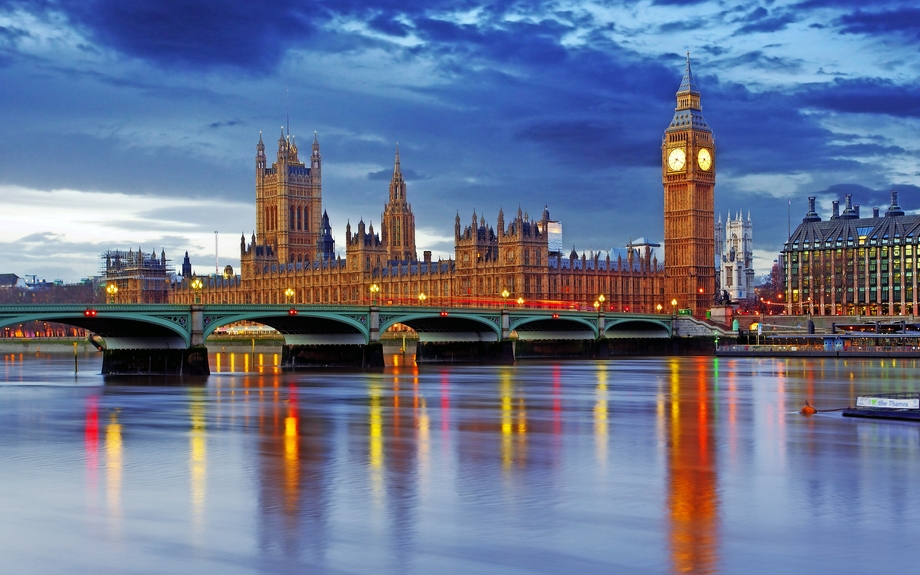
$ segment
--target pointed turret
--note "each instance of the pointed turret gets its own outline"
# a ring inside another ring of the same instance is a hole
[[[321,229],[317,243],[317,259],[321,261],[328,261],[334,257],[335,253],[335,242],[333,237],[328,215],[325,210],[323,212]],[[350,239],[350,223],[346,229],[346,247]]]
[[[710,132],[712,132],[702,115],[700,93],[693,77],[688,52],[685,73],[680,86],[676,94],[677,104],[672,121],[667,130],[669,132],[690,129],[690,128]]]
[[[265,146],[262,137],[262,133],[260,130],[259,135],[259,140],[257,144],[257,154],[256,159],[258,168],[263,168],[266,166],[265,153]]]
[[[277,156],[278,162],[282,162],[286,160],[287,156],[287,151],[288,145],[284,130],[284,126],[282,126],[278,142],[278,147]]]
[[[400,158],[398,143],[397,141],[396,146],[394,166],[394,175],[401,175]]]
[[[186,250],[181,268],[181,275],[186,278],[190,277],[192,274],[192,270],[188,252]]]
[[[700,94],[692,74],[689,50],[686,54],[686,63],[685,72],[678,90],[678,94],[685,93],[699,95]]]

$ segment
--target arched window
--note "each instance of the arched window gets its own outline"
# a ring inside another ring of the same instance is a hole
[[[298,206],[297,211],[297,224],[296,229],[298,230],[302,230],[302,208]]]
[[[295,229],[295,211],[293,206],[289,206],[289,229]]]

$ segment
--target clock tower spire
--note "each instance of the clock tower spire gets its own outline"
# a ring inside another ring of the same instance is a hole
[[[685,72],[676,95],[677,105],[670,124],[664,134],[662,145],[662,175],[664,191],[665,294],[668,299],[676,299],[680,308],[689,308],[694,315],[702,316],[711,304],[715,293],[715,269],[713,233],[714,225],[715,146],[712,131],[703,117],[699,90],[693,76],[688,51]]]

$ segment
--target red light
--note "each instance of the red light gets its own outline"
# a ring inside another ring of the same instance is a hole
[[[557,319],[559,318],[559,314],[557,313],[553,313],[552,316],[553,319]]]
[[[440,314],[441,317],[446,317],[448,316],[448,312],[446,311],[441,311]]]
[[[290,310],[289,308],[288,314],[293,316],[298,314],[298,310],[291,308]]]
[[[97,313],[95,309],[89,308],[88,308],[84,311],[84,315],[87,317],[95,317]]]

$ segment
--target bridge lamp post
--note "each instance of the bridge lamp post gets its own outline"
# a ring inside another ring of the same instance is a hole
[[[199,278],[195,277],[191,280],[190,286],[195,292],[195,304],[201,304],[200,297],[200,293],[203,286],[203,282]]]
[[[418,296],[419,302],[420,305],[424,305],[427,298],[426,294],[422,293],[421,292]]]
[[[662,304],[658,303],[656,307],[658,314],[662,314],[661,313],[663,307]]]
[[[524,298],[523,297],[519,297],[517,300],[517,303],[519,306],[523,306],[525,302]]]
[[[293,298],[295,294],[295,291],[291,288],[287,288],[284,293],[287,299],[289,305],[293,303]]]
[[[377,295],[380,291],[380,287],[376,284],[371,284],[370,289],[372,300],[372,305],[376,305],[377,303]]]
[[[508,298],[510,294],[508,290],[504,289],[500,294],[503,299],[503,308],[507,307],[507,298]]]
[[[111,283],[106,287],[106,291],[110,297],[110,303],[113,304],[115,303],[115,297],[118,291],[117,284]]]
[[[600,310],[603,311],[604,309],[604,304],[606,300],[605,296],[602,294],[600,294],[597,299],[600,305]]]
[[[676,307],[678,302],[677,302],[676,298],[675,298],[671,300],[672,310],[672,316],[676,316]]]

